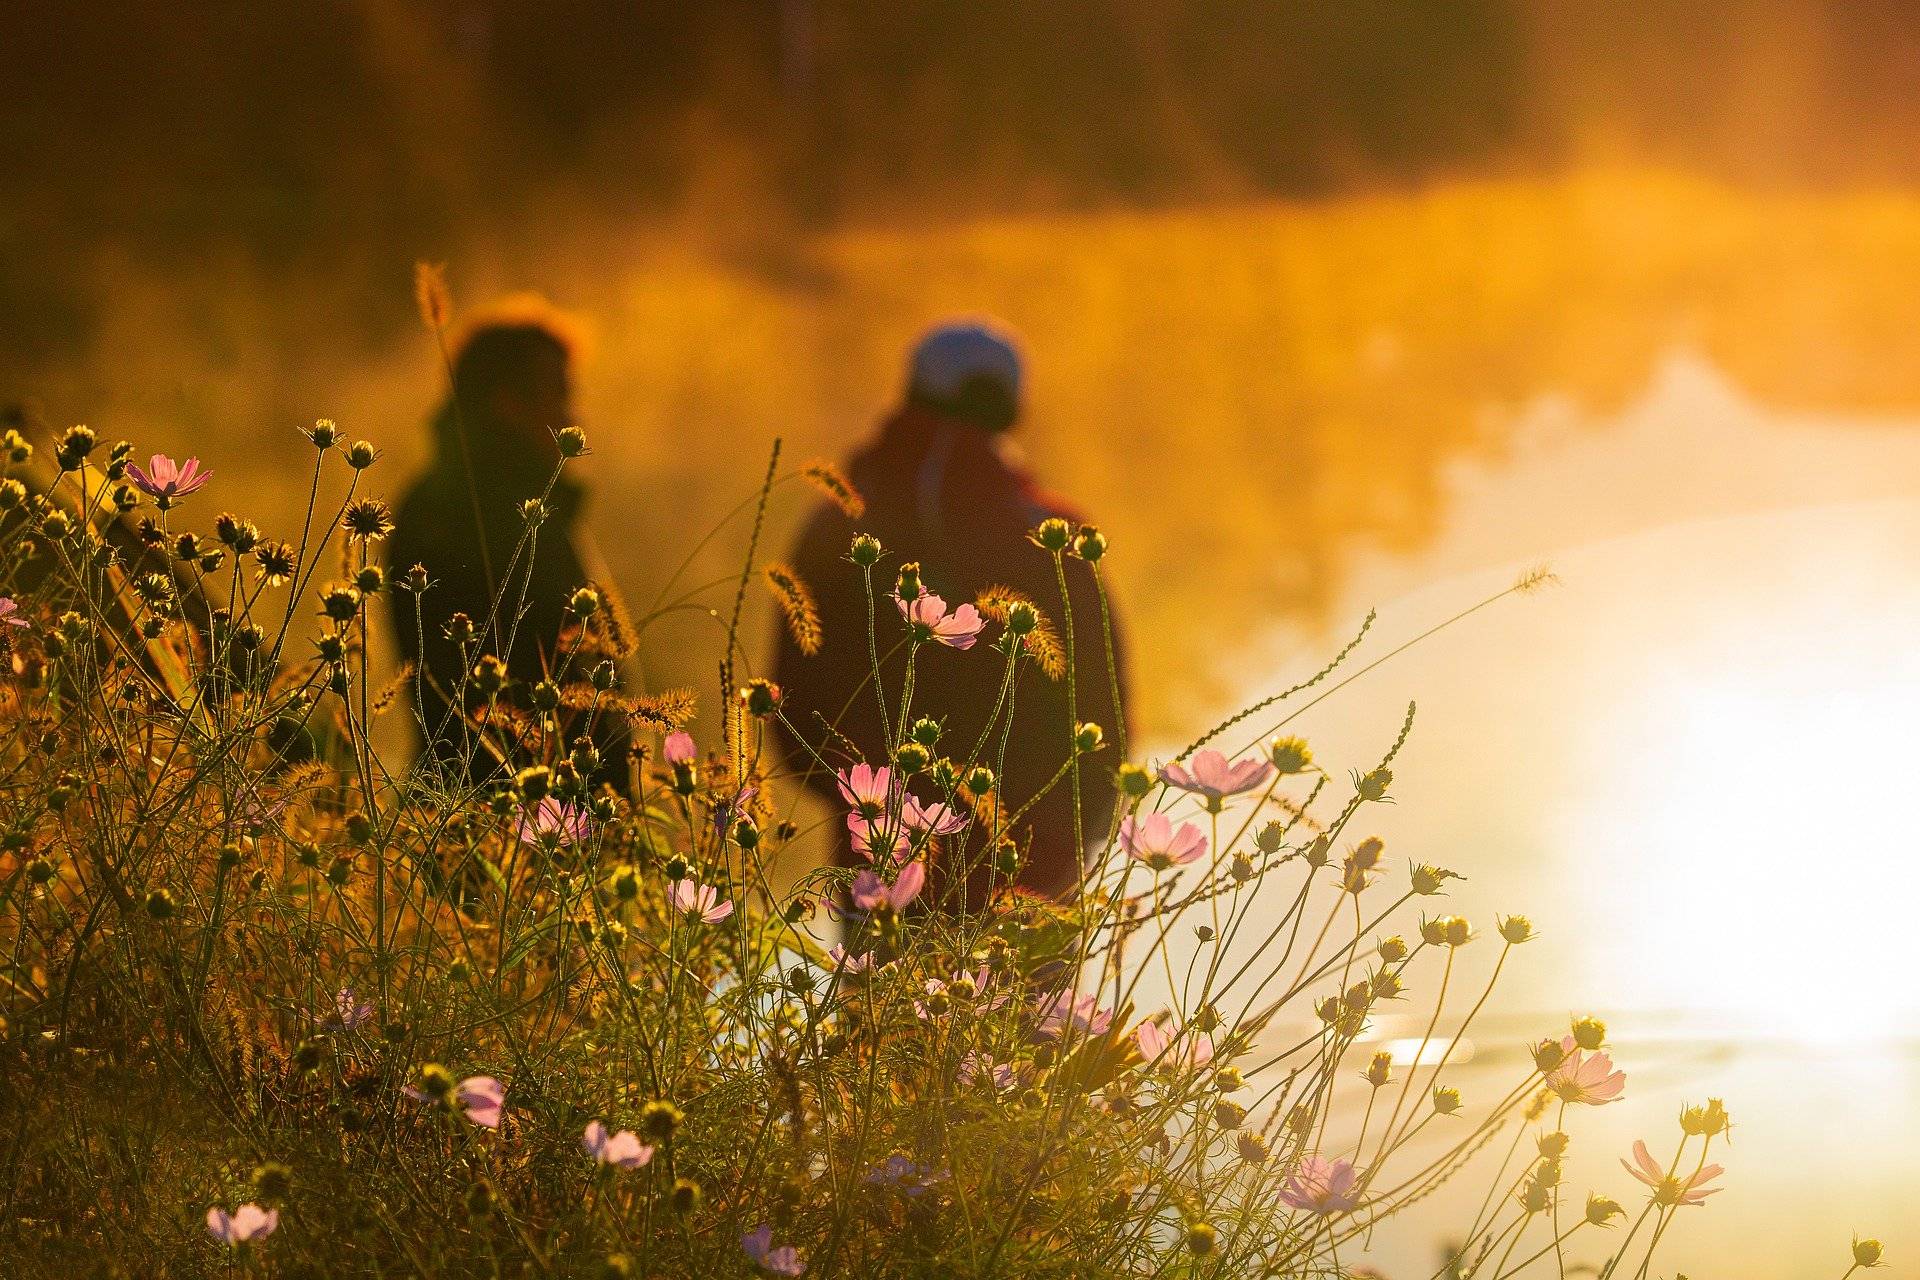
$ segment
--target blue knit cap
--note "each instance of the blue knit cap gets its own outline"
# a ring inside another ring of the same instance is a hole
[[[970,380],[984,376],[998,381],[1017,402],[1021,396],[1022,362],[1011,335],[991,321],[966,320],[941,323],[927,332],[915,346],[910,362],[909,377],[910,390],[919,396],[936,401],[947,400],[958,394]]]

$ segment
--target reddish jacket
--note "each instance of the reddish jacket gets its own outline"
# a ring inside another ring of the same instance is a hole
[[[883,763],[885,748],[877,703],[868,682],[867,604],[860,573],[846,558],[853,535],[864,531],[880,540],[887,554],[875,572],[876,630],[892,716],[897,711],[906,651],[884,658],[905,632],[890,592],[900,563],[918,560],[926,586],[954,608],[993,584],[1011,587],[1031,598],[1064,636],[1063,610],[1050,556],[1027,540],[1029,530],[1051,516],[1079,525],[1081,515],[1065,502],[1040,490],[1027,473],[1004,458],[995,435],[910,406],[886,421],[877,439],[850,461],[849,477],[869,504],[857,521],[829,507],[814,515],[799,540],[792,563],[816,595],[826,640],[821,652],[808,657],[782,631],[773,674],[786,693],[789,718],[816,745],[825,737],[819,716],[836,725],[872,763]],[[1078,717],[1102,725],[1110,745],[1081,762],[1081,815],[1088,846],[1103,842],[1115,810],[1113,736],[1121,713],[1113,704],[1098,597],[1089,566],[1069,556],[1066,563],[1076,648]],[[913,718],[929,714],[945,722],[941,752],[964,762],[994,706],[1005,667],[1000,655],[983,643],[964,653],[926,644],[916,660]],[[1026,803],[1066,762],[1070,730],[1066,680],[1050,681],[1029,661],[1022,664],[999,793],[1010,810]],[[1015,836],[1030,853],[1020,884],[1053,897],[1069,893],[1077,881],[1082,854],[1075,850],[1071,787],[1064,781],[1028,812]],[[787,766],[838,808],[844,803],[807,753],[788,743]],[[969,901],[978,906],[991,877],[978,867],[968,884]],[[1115,659],[1124,706],[1127,674],[1115,618]],[[996,767],[997,732],[982,761]],[[837,764],[846,764],[843,751],[824,753]],[[925,799],[936,798],[925,780],[918,788]],[[850,847],[841,848],[843,865],[853,859]],[[935,866],[934,888],[945,881]]]

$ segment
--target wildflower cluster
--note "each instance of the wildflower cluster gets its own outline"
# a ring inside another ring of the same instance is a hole
[[[1600,1192],[1572,1201],[1560,1177],[1573,1113],[1621,1100],[1627,1085],[1592,1018],[1537,1043],[1500,1097],[1468,1098],[1447,1069],[1509,952],[1533,935],[1517,916],[1486,932],[1454,914],[1395,922],[1457,876],[1417,862],[1402,877],[1364,818],[1389,795],[1398,743],[1342,786],[1282,724],[1237,753],[1206,740],[1150,769],[1094,723],[1036,724],[1020,718],[1022,679],[1111,656],[1078,652],[1032,602],[1001,593],[954,605],[911,559],[888,569],[869,637],[821,636],[807,585],[783,565],[762,569],[788,623],[808,639],[902,653],[901,676],[860,692],[885,708],[883,741],[790,720],[779,687],[729,680],[707,750],[692,735],[690,694],[622,695],[613,668],[635,627],[593,583],[568,596],[569,628],[541,671],[509,666],[511,609],[455,614],[446,631],[466,669],[443,724],[426,723],[419,671],[375,689],[366,664],[370,604],[434,591],[426,571],[379,562],[393,516],[365,487],[379,452],[324,421],[312,427],[314,504],[296,542],[279,541],[235,514],[190,520],[220,496],[210,472],[71,431],[45,450],[9,440],[0,492],[0,945],[0,1072],[26,1086],[0,1091],[15,1213],[37,1223],[35,1273],[96,1256],[130,1235],[202,1254],[159,1259],[155,1271],[201,1273],[210,1255],[273,1256],[286,1274],[1337,1275],[1397,1213],[1471,1168],[1497,1192],[1462,1230],[1457,1274],[1499,1278],[1552,1258],[1635,1275],[1676,1218],[1711,1195],[1728,1115],[1717,1101],[1686,1111],[1672,1156],[1633,1147],[1639,1216]],[[1048,901],[1018,889],[1030,795],[1002,795],[1006,743],[1028,733],[1074,745],[1052,788],[1116,787],[1123,801],[1070,895]],[[799,832],[776,735],[837,786],[853,868],[820,867],[785,888],[770,870]],[[995,706],[918,706],[915,673],[935,662],[998,663],[1002,695]],[[1098,530],[1049,521],[1020,553],[1101,564],[1111,551]],[[407,705],[422,736],[455,748],[399,763],[374,750],[374,722]],[[1432,1012],[1412,1049],[1384,1043],[1382,1014],[1420,994]],[[1466,1017],[1442,1018],[1493,938],[1498,958]],[[859,536],[848,556],[869,591],[896,550]],[[836,471],[797,473],[855,516],[862,500]],[[607,722],[632,754],[605,759]],[[587,452],[570,430],[557,469]],[[1857,1242],[1856,1266],[1878,1264],[1878,1244]],[[1507,1133],[1507,1161],[1482,1155]]]

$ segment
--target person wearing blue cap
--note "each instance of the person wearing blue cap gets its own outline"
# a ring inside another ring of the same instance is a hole
[[[1021,419],[1025,369],[1015,338],[993,321],[962,318],[928,330],[911,353],[902,400],[871,441],[848,461],[848,476],[868,504],[858,521],[831,507],[815,513],[799,539],[792,562],[815,596],[826,642],[809,655],[784,629],[778,639],[773,675],[785,694],[788,720],[817,744],[830,724],[879,764],[885,742],[877,702],[868,689],[867,601],[860,572],[846,562],[853,534],[868,533],[883,545],[887,558],[876,573],[876,590],[889,590],[899,564],[918,561],[922,583],[956,607],[992,587],[1009,588],[1035,602],[1057,632],[1065,625],[1052,560],[1027,534],[1046,519],[1062,518],[1078,529],[1083,517],[1069,502],[1040,488],[1007,439]],[[1015,695],[1013,727],[998,785],[1005,804],[1015,808],[1046,788],[1067,760],[1069,705],[1066,680],[1051,678],[1028,663]],[[965,754],[997,700],[1005,666],[988,653],[926,652],[916,661],[914,707],[945,721],[947,751]],[[1025,854],[1016,883],[1026,890],[1056,898],[1072,894],[1089,850],[1077,847],[1072,790],[1063,782],[1030,807],[1013,836]],[[1077,715],[1112,734],[1125,716],[1126,667],[1116,610],[1114,636],[1122,706],[1116,706],[1104,656],[1100,601],[1088,565],[1069,557],[1067,567],[1078,662]],[[1116,805],[1110,763],[1095,756],[1082,761],[1079,828],[1089,846],[1104,839]],[[929,900],[980,907],[997,881],[987,866],[943,867],[935,860]],[[803,749],[788,742],[787,766],[827,801],[841,803],[835,780]],[[894,609],[881,600],[880,651],[890,650],[899,624]],[[882,664],[889,688],[898,691],[904,663],[903,648]],[[848,843],[838,852],[842,865],[863,865]]]

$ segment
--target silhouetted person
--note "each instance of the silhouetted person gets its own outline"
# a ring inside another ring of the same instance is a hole
[[[825,508],[810,521],[797,545],[793,564],[815,593],[826,637],[822,651],[809,657],[783,631],[774,669],[792,722],[817,745],[822,737],[817,713],[840,728],[876,764],[884,762],[883,732],[869,677],[866,600],[859,571],[846,560],[855,531],[878,537],[888,556],[875,571],[876,595],[890,591],[899,564],[918,560],[926,587],[955,608],[991,585],[1009,586],[1030,598],[1063,634],[1064,617],[1051,559],[1027,539],[1030,530],[1052,516],[1079,525],[1081,517],[1066,501],[1043,491],[1015,457],[1007,435],[1021,417],[1022,366],[1013,342],[989,324],[944,324],[925,335],[912,354],[904,402],[849,464],[849,477],[869,503],[858,522]],[[1005,661],[983,643],[964,653],[928,643],[916,658],[915,714],[935,715],[946,722],[942,751],[960,759],[971,749],[997,699]],[[1009,808],[1027,803],[1067,762],[1070,731],[1066,680],[1049,680],[1027,660],[1018,688],[1000,792]],[[1031,810],[1014,835],[1031,851],[1018,883],[1053,897],[1072,892],[1085,851],[1075,848],[1072,790],[1064,780]],[[1066,560],[1077,649],[1079,719],[1100,723],[1111,745],[1122,711],[1113,705],[1095,585],[1085,562]],[[1118,763],[1112,745],[1081,760],[1081,813],[1089,847],[1104,839],[1117,802],[1111,772]],[[789,743],[787,765],[837,808],[845,808],[833,779]],[[904,626],[892,600],[877,600],[879,651],[892,650]],[[994,880],[983,863],[969,872],[966,898],[977,907]],[[902,648],[883,667],[896,706],[905,657]],[[1116,620],[1116,660],[1125,699],[1126,673]],[[838,854],[843,865],[859,865],[849,844]],[[998,733],[981,762],[996,765]],[[937,798],[925,778],[916,787],[923,800]],[[948,878],[936,864],[932,884],[941,889]]]
[[[454,393],[431,420],[435,455],[398,507],[388,560],[396,579],[420,563],[431,581],[416,619],[414,595],[399,590],[390,594],[400,653],[420,666],[424,695],[420,709],[430,748],[445,761],[458,762],[469,739],[448,701],[471,664],[445,632],[455,613],[466,614],[481,642],[477,652],[504,655],[513,680],[531,682],[560,668],[559,638],[572,621],[566,605],[575,590],[590,583],[606,594],[612,590],[581,517],[585,494],[579,482],[563,473],[546,493],[560,456],[555,433],[574,424],[571,339],[554,319],[536,317],[483,323],[468,334],[453,356]],[[617,712],[599,715],[593,735],[604,756],[596,779],[624,778],[625,728]],[[520,505],[545,493],[548,511],[529,552],[514,556],[527,529]],[[481,748],[467,764],[470,780],[481,782],[504,767],[499,757]],[[582,681],[593,658],[574,662],[566,675]],[[482,700],[469,692],[469,708]]]

